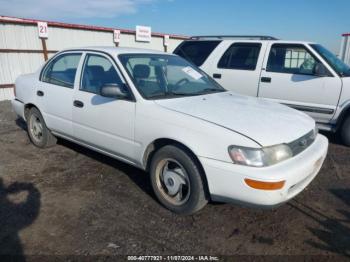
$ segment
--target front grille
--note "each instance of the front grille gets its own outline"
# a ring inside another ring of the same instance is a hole
[[[313,130],[310,131],[310,132],[296,140],[288,144],[288,145],[291,149],[293,154],[293,156],[297,155],[303,151],[307,148],[313,143],[315,139],[315,135]]]

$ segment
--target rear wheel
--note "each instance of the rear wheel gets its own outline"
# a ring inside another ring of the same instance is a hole
[[[57,140],[51,133],[48,129],[40,112],[37,108],[34,107],[29,110],[27,117],[28,130],[28,134],[30,139],[34,145],[40,148],[43,148],[52,146],[56,144]]]
[[[203,208],[207,203],[206,194],[201,174],[201,170],[192,155],[188,153],[185,149],[177,146],[169,145],[158,150],[152,159],[150,171],[152,187],[159,201],[167,208],[175,213],[184,214],[191,214]]]

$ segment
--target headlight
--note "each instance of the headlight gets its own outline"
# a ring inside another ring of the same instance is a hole
[[[228,148],[229,154],[234,163],[237,164],[249,166],[258,167],[270,166],[278,163],[284,160],[291,158],[293,154],[289,146],[284,144],[274,146],[262,148],[260,149],[243,147],[235,146],[231,146]]]

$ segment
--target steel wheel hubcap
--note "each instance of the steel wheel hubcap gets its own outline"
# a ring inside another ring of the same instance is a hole
[[[39,117],[33,114],[30,118],[30,124],[29,128],[33,138],[36,142],[41,142],[41,141],[43,137],[43,129],[42,124]]]
[[[177,161],[173,159],[164,159],[159,162],[156,168],[156,180],[157,186],[162,195],[166,200],[175,205],[181,205],[185,203],[188,199],[190,194],[190,185],[187,173],[183,166]]]

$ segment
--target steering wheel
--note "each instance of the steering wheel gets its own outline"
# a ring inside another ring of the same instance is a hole
[[[300,73],[312,73],[312,72],[314,69],[316,64],[315,60],[311,58],[306,58],[308,59],[305,59],[303,63],[300,65],[299,70]]]
[[[182,78],[184,79],[181,79],[175,83],[175,87],[174,89],[176,90],[180,88],[181,86],[190,82],[187,78]]]

